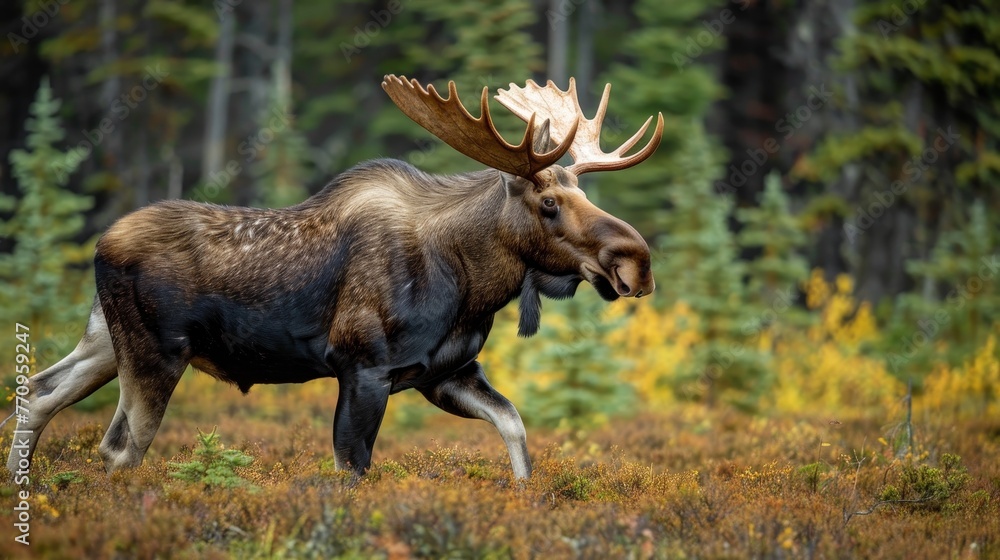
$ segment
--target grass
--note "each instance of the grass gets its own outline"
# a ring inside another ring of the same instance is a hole
[[[96,450],[111,412],[87,413],[71,410],[57,417],[43,438],[33,471],[31,547],[14,543],[13,535],[0,541],[0,557],[149,558],[568,558],[1000,558],[1000,418],[947,422],[929,418],[915,424],[914,450],[901,449],[881,420],[751,416],[692,405],[612,421],[602,428],[584,433],[532,430],[528,437],[536,472],[525,484],[513,480],[500,438],[486,423],[432,414],[418,430],[390,424],[379,440],[372,470],[356,487],[332,467],[329,420],[292,406],[281,420],[253,416],[251,403],[230,405],[230,412],[190,410],[175,402],[142,467],[106,477]],[[209,433],[216,424],[220,444],[254,458],[232,470],[249,484],[228,488],[172,478],[176,465],[195,460],[199,429]],[[13,522],[13,487],[0,487],[0,515],[9,532]]]

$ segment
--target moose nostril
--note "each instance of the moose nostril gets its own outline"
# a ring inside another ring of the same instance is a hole
[[[644,294],[642,290],[639,290],[635,295],[636,298],[642,297]]]

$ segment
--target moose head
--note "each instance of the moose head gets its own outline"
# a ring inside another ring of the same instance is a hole
[[[448,98],[442,98],[431,84],[426,89],[416,81],[388,74],[381,85],[395,103],[409,117],[461,153],[502,172],[507,194],[504,210],[511,238],[521,240],[522,257],[540,272],[561,277],[577,275],[591,283],[603,298],[610,301],[621,297],[641,297],[652,292],[655,285],[650,269],[650,252],[645,241],[632,226],[594,206],[578,186],[578,177],[587,172],[620,170],[639,164],[654,153],[663,135],[663,115],[658,113],[654,134],[645,147],[631,156],[623,156],[643,138],[653,118],[649,117],[638,132],[612,153],[603,153],[599,142],[610,93],[610,84],[605,86],[595,118],[587,120],[579,104],[574,78],[570,78],[568,91],[562,91],[550,80],[544,88],[530,79],[524,88],[511,83],[508,90],[501,90],[496,99],[528,124],[520,144],[509,144],[496,129],[489,111],[488,88],[482,88],[480,118],[473,117],[460,102],[454,81],[448,84]],[[575,162],[566,168],[556,163],[568,152]]]

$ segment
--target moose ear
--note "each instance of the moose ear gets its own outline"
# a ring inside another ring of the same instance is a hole
[[[512,198],[521,196],[527,189],[532,187],[533,182],[518,176],[503,172],[501,172],[501,175],[508,197]]]

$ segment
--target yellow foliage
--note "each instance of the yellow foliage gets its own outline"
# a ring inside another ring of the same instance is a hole
[[[905,394],[905,388],[900,381],[890,375],[883,360],[861,354],[860,345],[878,340],[877,328],[869,303],[858,304],[852,296],[853,282],[847,275],[839,275],[833,287],[826,282],[821,271],[815,269],[805,284],[808,306],[819,313],[819,320],[808,329],[805,337],[790,335],[774,352],[778,380],[771,394],[774,409],[786,412],[800,412],[820,409],[839,414],[863,413],[872,409],[888,410]]]
[[[821,269],[814,269],[811,273],[810,277],[805,283],[806,302],[807,308],[811,310],[819,308],[825,304],[830,295],[831,290],[829,284],[825,281],[823,273]]]
[[[992,333],[982,347],[969,362],[955,368],[939,365],[926,379],[921,404],[930,410],[951,412],[957,415],[990,416],[1000,414],[1000,362],[996,359],[996,336]]]
[[[633,384],[648,406],[657,407],[674,402],[676,398],[665,383],[690,356],[694,346],[700,342],[698,319],[685,301],[679,301],[666,313],[659,312],[649,300],[634,300],[628,304],[632,313],[623,326],[610,334],[606,343],[615,348],[620,348],[631,360],[632,367],[621,373],[623,379]],[[615,306],[622,310],[626,306]]]
[[[790,326],[778,319],[748,343],[769,357],[776,381],[760,401],[760,409],[775,413],[820,413],[841,416],[865,416],[878,409],[884,418],[895,414],[907,390],[904,384],[890,373],[882,357],[861,351],[878,343],[881,335],[870,305],[853,298],[853,280],[844,274],[829,283],[817,268],[803,284],[807,306],[817,319],[806,329]],[[627,358],[629,365],[621,371],[607,373],[633,385],[646,408],[657,409],[684,400],[676,393],[675,377],[703,341],[698,317],[683,300],[662,311],[650,299],[619,301],[607,306],[601,320],[618,325],[594,344],[604,344]],[[1000,368],[994,336],[971,361],[959,368],[938,367],[927,377],[925,393],[917,395],[913,405],[937,410],[966,411],[977,414],[1000,412]],[[560,372],[549,371],[526,374],[531,365],[524,362],[528,347],[553,343],[539,336],[528,340],[516,338],[516,309],[507,309],[498,317],[496,328],[479,358],[496,387],[517,402],[520,397],[519,389],[528,380],[544,384],[558,379]],[[558,326],[561,333],[573,331],[566,318],[550,312],[542,318],[546,324]]]

